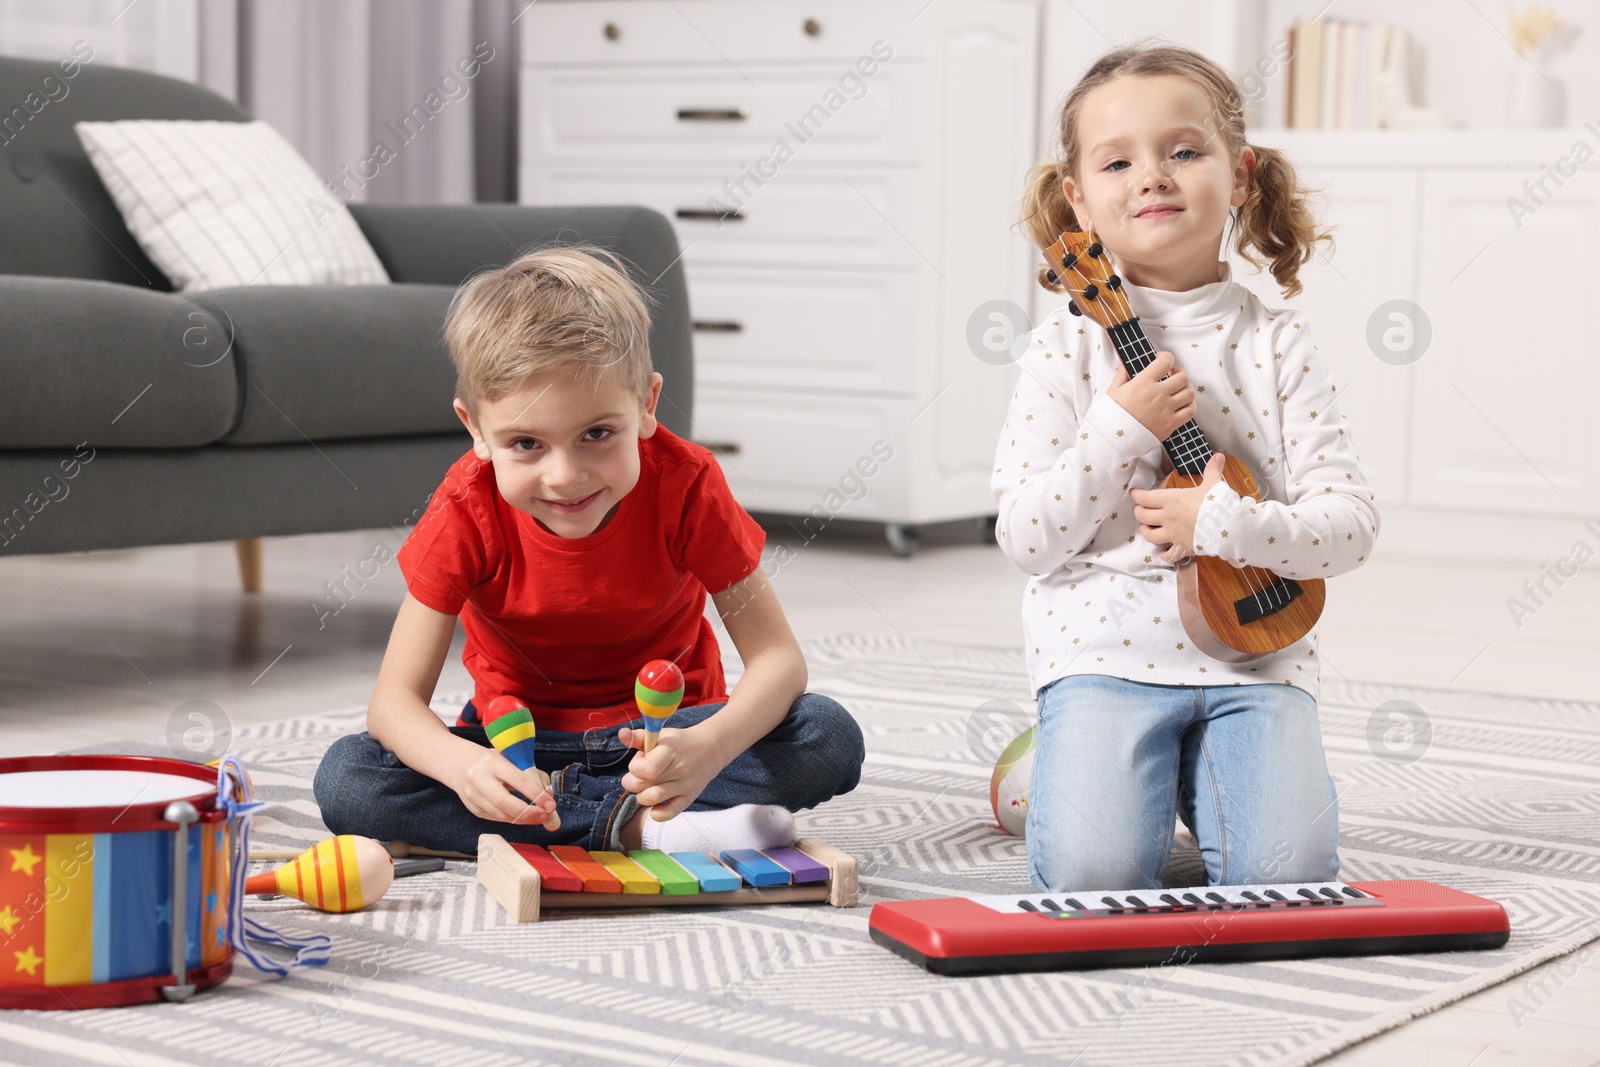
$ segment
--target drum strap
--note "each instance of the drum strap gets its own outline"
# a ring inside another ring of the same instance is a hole
[[[218,763],[218,802],[224,807],[235,826],[236,856],[229,899],[228,936],[230,943],[259,970],[282,977],[298,966],[323,966],[329,961],[331,941],[327,935],[296,937],[284,935],[243,914],[246,873],[250,853],[249,830],[254,813],[265,806],[265,802],[253,800],[252,787],[242,765],[234,755],[227,755]],[[247,937],[264,944],[290,949],[295,953],[287,962],[281,962],[258,951],[247,943]],[[236,788],[243,800],[235,799]]]

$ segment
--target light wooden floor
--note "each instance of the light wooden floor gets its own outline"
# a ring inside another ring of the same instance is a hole
[[[266,542],[265,594],[241,595],[231,544],[165,547],[135,551],[0,559],[0,748],[6,755],[51,752],[108,739],[160,738],[191,723],[176,711],[189,700],[211,700],[234,726],[366,703],[404,585],[391,562],[321,625],[311,601],[395,535],[373,532],[272,539]],[[1381,549],[1363,570],[1331,582],[1322,646],[1325,668],[1350,678],[1589,699],[1600,697],[1600,568],[1584,569],[1518,629],[1505,604],[1539,569],[1536,565],[1451,562],[1386,555]],[[1022,639],[1017,610],[1023,576],[993,548],[977,544],[966,525],[932,532],[914,560],[893,559],[874,527],[850,527],[838,520],[773,578],[796,632],[802,637],[834,632],[898,633],[910,638],[1014,645]],[[1328,1061],[1348,1067],[1489,1067],[1512,1064],[1589,1067],[1600,1064],[1600,945],[1588,949],[1347,1050]],[[1518,1025],[1509,1003],[1529,982],[1541,982],[1543,1007]],[[467,688],[458,639],[440,687]],[[781,520],[770,521],[774,540],[782,535]]]

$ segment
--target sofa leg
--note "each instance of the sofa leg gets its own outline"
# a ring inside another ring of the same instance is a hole
[[[258,538],[236,539],[235,544],[242,588],[246,593],[259,593],[262,589],[262,539]]]

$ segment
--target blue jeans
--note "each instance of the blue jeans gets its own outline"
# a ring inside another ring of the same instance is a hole
[[[479,834],[494,833],[513,841],[541,844],[573,844],[592,850],[621,850],[620,831],[639,806],[634,795],[623,790],[620,782],[635,751],[620,744],[618,732],[622,725],[643,729],[642,718],[631,723],[579,732],[539,731],[535,748],[537,767],[549,774],[562,824],[558,831],[481,819],[469,811],[452,788],[410,768],[366,732],[341,737],[330,746],[314,777],[314,795],[330,832],[365,835],[382,841],[401,840],[422,847],[476,854]],[[780,724],[727,765],[686,810],[712,810],[750,803],[780,805],[794,811],[815,806],[856,787],[865,753],[862,732],[847,710],[828,697],[806,693],[794,703]],[[715,703],[677,710],[669,721],[672,728],[688,727],[705,720],[726,705]],[[489,748],[490,743],[482,726],[451,726],[449,732]],[[478,722],[477,710],[469,703],[463,711],[463,721]]]
[[[1073,675],[1057,680],[1042,691],[1026,828],[1030,878],[1046,891],[1151,889],[1161,887],[1179,813],[1198,841],[1210,885],[1335,880],[1339,866],[1337,794],[1322,751],[1315,700],[1306,691],[1284,684],[1189,686],[1142,683],[1101,675]]]

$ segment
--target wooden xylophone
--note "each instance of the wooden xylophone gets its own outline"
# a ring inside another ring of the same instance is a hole
[[[638,850],[627,852],[588,851],[572,846],[542,846],[508,842],[502,835],[484,834],[479,838],[478,879],[516,922],[536,922],[545,908],[646,907],[673,905],[737,905],[825,901],[835,907],[855,907],[857,891],[856,862],[851,856],[817,839],[801,839],[791,848],[760,850],[729,850],[716,857],[699,853]]]
[[[1321,956],[1493,949],[1507,943],[1510,923],[1501,904],[1419,879],[1354,883],[1328,882],[1137,891],[1094,891],[898,901],[875,904],[869,922],[872,940],[934,973],[953,975]]]

